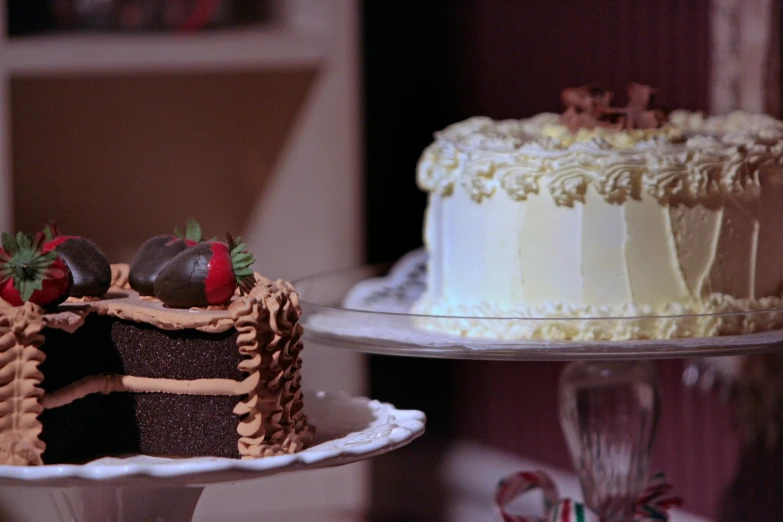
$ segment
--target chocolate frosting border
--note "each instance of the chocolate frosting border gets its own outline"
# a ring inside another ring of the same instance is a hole
[[[256,386],[236,407],[234,412],[244,416],[238,427],[239,438],[239,450],[242,460],[297,452],[311,444],[314,436],[314,429],[303,410],[303,396],[301,388],[301,359],[303,327],[298,322],[302,312],[298,299],[298,295],[290,283],[280,280],[274,282],[256,273],[256,285],[248,295],[233,302],[228,310],[237,325],[239,352],[249,357],[238,365],[240,370],[258,376]]]
[[[112,264],[112,287],[101,300],[71,301],[59,306],[56,312],[46,314],[44,318],[47,326],[72,332],[81,325],[86,314],[95,313],[148,324],[164,330],[193,329],[208,333],[217,333],[227,331],[234,327],[234,321],[225,309],[180,309],[167,307],[155,298],[141,296],[128,286],[128,264]],[[238,295],[233,298],[235,301],[242,298]]]
[[[39,348],[44,343],[42,309],[35,304],[29,303],[19,307],[14,307],[0,299],[0,464],[23,465],[41,465],[45,444],[38,438],[43,428],[37,416],[44,410],[40,400],[44,392],[39,386],[44,379],[37,366],[46,358]]]

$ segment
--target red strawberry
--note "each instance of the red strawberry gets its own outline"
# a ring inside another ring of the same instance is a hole
[[[148,240],[139,248],[130,264],[129,277],[129,285],[141,295],[154,295],[154,285],[156,278],[162,269],[178,254],[190,247],[197,245],[201,240],[201,229],[199,223],[193,219],[189,219],[184,236],[177,228],[172,235],[159,235]]]
[[[44,234],[41,232],[32,237],[20,232],[15,237],[4,231],[2,237],[2,251],[0,251],[0,296],[11,305],[20,306],[25,302],[29,301],[44,307],[59,304],[67,298],[73,281],[71,273],[65,261],[53,250],[43,252]]]
[[[255,258],[247,250],[239,237],[236,241],[227,233],[228,244],[215,241],[203,242],[178,254],[162,269],[155,282],[155,296],[168,306],[186,308],[225,304],[231,299],[238,286],[243,294],[250,290],[256,282],[250,267]]]
[[[111,284],[111,270],[109,261],[103,253],[94,243],[83,237],[70,235],[60,235],[54,222],[50,222],[44,230],[47,241],[43,246],[43,253],[53,250],[64,260],[73,276],[73,285],[69,294],[76,297],[87,296],[102,296],[107,292]]]

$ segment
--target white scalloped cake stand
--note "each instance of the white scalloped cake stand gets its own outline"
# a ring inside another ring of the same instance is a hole
[[[423,433],[426,419],[424,413],[416,410],[398,410],[393,405],[340,393],[306,392],[305,405],[309,417],[317,428],[314,446],[296,454],[251,460],[219,458],[186,458],[178,459],[143,456],[99,459],[83,465],[0,466],[0,486],[26,486],[15,497],[14,502],[33,504],[44,499],[55,504],[62,520],[70,522],[183,522],[190,521],[204,485],[265,477],[280,473],[302,471],[348,464],[383,454],[410,443]]]

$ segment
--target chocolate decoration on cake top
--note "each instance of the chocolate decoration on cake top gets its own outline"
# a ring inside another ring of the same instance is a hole
[[[67,265],[73,277],[73,283],[69,293],[69,297],[101,297],[109,290],[111,283],[111,270],[109,260],[96,244],[86,238],[78,236],[61,234],[55,222],[51,220],[43,229],[46,240],[43,246],[44,251],[53,250],[62,258]]]
[[[599,127],[618,130],[651,129],[663,126],[667,121],[668,117],[665,111],[659,108],[651,108],[656,90],[652,87],[633,82],[628,85],[628,104],[624,107],[612,107],[613,92],[594,84],[573,88],[564,89],[561,93],[561,99],[566,108],[560,118],[560,123],[564,125],[573,133],[581,129],[593,129]]]
[[[139,248],[130,264],[129,281],[130,286],[144,296],[154,296],[154,284],[157,277],[166,265],[177,255],[190,247],[186,240],[175,238],[169,235],[160,235],[149,239]]]
[[[187,249],[196,245],[202,241],[202,233],[200,225],[195,219],[191,218],[187,223],[186,229],[184,234],[176,228],[173,234],[159,235],[149,239],[139,248],[130,264],[129,280],[130,286],[144,296],[155,296],[154,286],[157,276],[174,257]]]
[[[238,288],[241,296],[250,291],[255,284],[253,273],[250,267],[255,261],[254,256],[249,253],[239,237],[235,239],[227,233],[227,242],[209,241],[203,242],[181,252],[168,262],[158,275],[154,283],[155,297],[168,306],[181,308],[202,307],[228,304]]]

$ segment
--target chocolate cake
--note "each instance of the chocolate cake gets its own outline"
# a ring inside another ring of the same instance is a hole
[[[311,443],[314,430],[304,413],[300,381],[302,329],[298,322],[301,311],[295,289],[285,281],[272,281],[256,274],[255,284],[247,295],[236,295],[227,306],[202,309],[173,309],[150,297],[142,297],[127,285],[128,265],[112,265],[112,288],[100,299],[72,299],[49,311],[29,302],[17,307],[0,301],[0,464],[30,465],[85,461],[103,456],[139,453],[168,456],[212,456],[248,459],[299,451]]]

